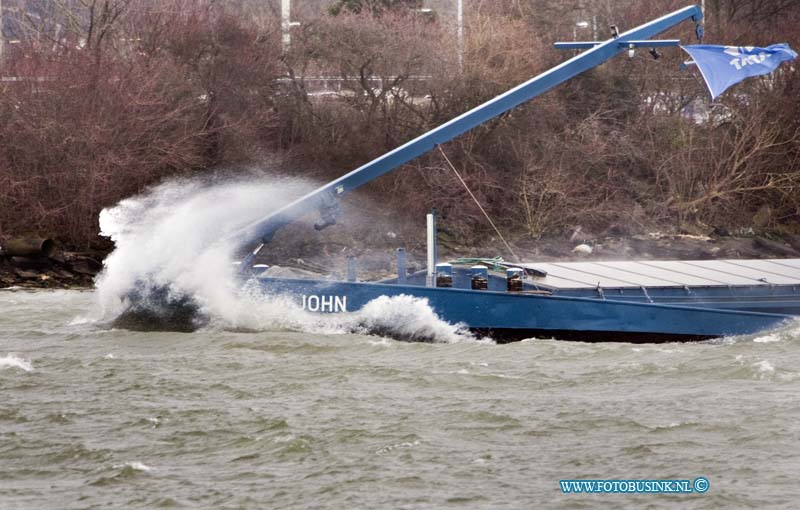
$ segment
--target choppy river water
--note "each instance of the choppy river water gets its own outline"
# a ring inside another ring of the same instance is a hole
[[[410,343],[364,334],[279,327],[233,331],[213,327],[193,333],[146,333],[109,329],[87,319],[97,300],[92,291],[0,291],[0,509],[168,508],[676,508],[797,508],[800,491],[800,326],[791,326],[768,334],[705,343],[650,345],[570,343],[541,339],[501,346],[446,334],[438,344]],[[707,476],[711,488],[704,494],[562,494],[559,479],[692,479]]]

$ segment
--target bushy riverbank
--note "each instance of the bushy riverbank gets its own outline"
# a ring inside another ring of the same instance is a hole
[[[574,16],[562,2],[486,2],[469,10],[461,59],[448,20],[418,16],[413,9],[345,11],[334,17],[325,9],[293,28],[291,46],[282,48],[278,17],[239,4],[202,1],[174,6],[172,0],[102,1],[95,11],[62,3],[51,16],[69,18],[55,45],[30,37],[8,48],[0,73],[14,78],[0,82],[0,242],[25,234],[59,238],[69,245],[91,248],[98,243],[98,212],[176,175],[208,178],[221,170],[234,175],[267,168],[273,173],[327,182],[565,60],[550,43],[574,36]],[[602,236],[632,237],[656,230],[673,233],[722,231],[766,233],[800,233],[800,66],[786,66],[767,79],[753,79],[711,102],[696,70],[677,71],[685,56],[670,48],[656,61],[645,53],[618,58],[442,146],[486,210],[512,239],[568,238],[578,226]],[[439,153],[432,152],[358,191],[381,205],[382,214],[414,222],[434,206],[449,220],[448,228],[467,245],[481,245],[487,231],[485,219]],[[750,45],[785,41],[800,48],[800,6],[786,1],[768,16],[755,16],[739,0],[712,2],[706,43]],[[598,26],[635,25],[682,6],[680,2],[637,2],[584,2],[584,10],[596,12]],[[692,23],[674,29],[671,36],[693,41]]]

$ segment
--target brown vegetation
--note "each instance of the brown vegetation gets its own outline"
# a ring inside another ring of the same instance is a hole
[[[565,59],[550,46],[555,39],[572,39],[575,19],[595,12],[600,38],[606,37],[608,23],[630,26],[682,6],[683,2],[583,2],[583,12],[545,0],[473,2],[468,12],[463,63],[451,25],[444,17],[432,20],[406,8],[347,10],[306,20],[293,30],[291,50],[282,54],[278,19],[253,17],[210,0],[97,0],[80,9],[64,4],[56,14],[72,21],[57,37],[43,27],[8,54],[0,75],[21,77],[21,81],[3,82],[0,98],[0,238],[31,232],[57,236],[72,244],[90,244],[96,237],[98,211],[168,176],[257,161],[274,151],[320,180],[334,178]],[[713,228],[797,231],[800,216],[800,64],[786,65],[769,78],[749,80],[711,104],[696,71],[678,71],[683,55],[671,48],[657,61],[641,50],[632,60],[623,56],[443,146],[476,196],[514,239],[567,234],[580,225],[586,233],[632,234],[656,228],[708,233]],[[490,228],[437,151],[368,186],[366,192],[389,209],[415,219],[432,206],[441,209],[449,229],[467,239]],[[764,45],[784,41],[800,48],[800,9],[795,2],[769,2],[770,15],[754,0],[711,0],[707,43]],[[337,85],[337,94],[319,95],[321,75]],[[666,35],[692,40],[693,28],[687,24]]]
[[[31,232],[56,235],[70,243],[86,245],[96,237],[98,212],[164,177],[178,173],[195,172],[252,156],[247,150],[252,140],[264,138],[275,128],[271,109],[279,52],[275,44],[275,33],[259,29],[244,19],[197,2],[178,0],[157,3],[109,0],[80,11],[69,32],[52,41],[44,37],[28,40],[6,59],[2,74],[17,80],[4,82],[0,102],[0,237]],[[69,18],[73,11],[66,10],[54,13]]]

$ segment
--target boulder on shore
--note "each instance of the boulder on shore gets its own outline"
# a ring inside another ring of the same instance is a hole
[[[46,256],[30,257],[12,256],[0,256],[0,288],[9,287],[38,288],[84,288],[93,286],[95,277],[102,269],[102,258],[106,255],[97,253],[67,252],[58,251]]]

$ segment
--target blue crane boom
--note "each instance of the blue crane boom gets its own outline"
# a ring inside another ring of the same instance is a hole
[[[314,226],[319,230],[334,223],[338,210],[338,198],[418,157],[434,148],[495,117],[610,59],[621,52],[640,46],[667,46],[678,45],[678,40],[647,40],[652,37],[690,18],[695,21],[698,37],[702,36],[701,20],[703,15],[700,6],[689,6],[637,27],[605,41],[570,43],[557,43],[556,48],[579,48],[585,51],[514,88],[431,130],[422,135],[305,195],[263,218],[248,225],[235,234],[234,238],[243,244],[261,239],[262,244],[268,242],[279,229],[315,209],[320,211],[322,220]]]

